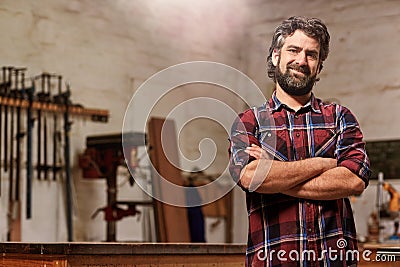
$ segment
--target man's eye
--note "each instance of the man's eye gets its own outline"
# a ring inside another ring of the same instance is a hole
[[[315,54],[309,54],[308,57],[315,60],[317,59],[317,55]]]

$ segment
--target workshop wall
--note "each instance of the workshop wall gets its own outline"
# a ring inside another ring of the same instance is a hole
[[[33,1],[10,1],[0,2],[0,30],[8,37],[0,39],[0,56],[2,65],[23,66],[28,68],[28,75],[37,75],[44,71],[61,75],[70,83],[72,92],[72,101],[88,107],[106,109],[110,111],[109,123],[95,123],[74,118],[71,132],[74,187],[74,240],[97,241],[105,239],[105,225],[102,216],[97,216],[93,221],[90,217],[95,210],[106,205],[105,180],[84,180],[77,164],[77,155],[84,150],[86,136],[91,135],[121,132],[125,110],[134,92],[144,81],[157,72],[172,65],[192,60],[208,60],[223,63],[243,70],[243,63],[240,52],[245,24],[247,9],[238,1],[230,1],[228,8],[225,1],[77,1],[53,1],[49,0]],[[64,195],[62,182],[39,181],[34,178],[33,187],[33,216],[31,220],[22,219],[22,240],[27,241],[66,241]],[[213,172],[218,172],[226,166],[227,144],[226,133],[217,128],[215,132],[208,135],[215,140],[218,147],[216,162]],[[118,229],[118,237],[127,240],[142,240],[141,222],[137,222],[137,218],[126,218]],[[1,240],[6,240],[7,224],[7,173],[2,179],[2,189],[0,223]],[[197,133],[204,135],[201,131],[190,131],[182,137],[183,143]],[[154,111],[154,115],[166,116],[168,109],[159,108]],[[143,196],[141,191],[136,188],[129,191],[134,198]],[[183,153],[192,153],[192,144],[182,146]],[[217,90],[214,88],[204,89],[203,96]],[[191,98],[186,94],[176,96],[175,100]],[[120,197],[129,198],[129,193],[122,193]],[[126,192],[127,188],[120,188],[121,192]]]
[[[84,180],[77,164],[77,156],[84,150],[86,135],[116,133],[121,131],[125,110],[133,94],[145,80],[159,71],[172,65],[195,60],[208,60],[223,63],[242,71],[255,81],[265,95],[269,96],[272,90],[272,84],[266,77],[265,59],[273,30],[280,21],[290,16],[299,14],[318,17],[326,22],[331,34],[331,52],[325,64],[315,91],[316,95],[324,99],[337,101],[347,106],[357,115],[367,140],[399,138],[399,127],[395,118],[400,110],[400,77],[399,72],[400,54],[396,52],[400,44],[400,12],[397,1],[386,0],[326,1],[320,0],[304,1],[224,0],[187,1],[137,0],[96,1],[62,0],[58,1],[44,0],[37,1],[3,0],[0,4],[0,29],[4,36],[0,40],[0,65],[24,66],[28,68],[28,74],[37,75],[44,71],[60,74],[71,83],[72,101],[88,107],[110,110],[110,121],[105,124],[74,118],[71,132],[74,187],[74,236],[76,241],[99,241],[105,239],[105,224],[101,215],[93,219],[89,218],[95,210],[106,205],[105,180]],[[63,183],[33,180],[33,219],[22,219],[22,240],[27,241],[66,241],[66,234]],[[182,152],[190,158],[198,157],[198,140],[206,135],[211,135],[217,146],[217,157],[209,172],[219,174],[226,163],[227,134],[218,127],[206,127],[200,123],[181,135]],[[242,242],[246,240],[246,216],[243,193],[235,189],[233,242]],[[117,224],[118,239],[142,241],[147,238],[142,230],[145,224],[142,218],[130,217]],[[7,224],[7,173],[2,176],[2,192],[0,200],[0,241],[6,240]],[[190,99],[194,95],[215,95],[215,86],[202,86],[202,93],[194,92],[189,88],[181,94],[174,95],[173,101]],[[120,189],[122,198],[141,198],[144,194],[136,187],[130,188],[124,181],[126,175],[119,175],[119,184],[124,184]],[[237,110],[243,109],[243,104],[234,99],[224,99]],[[165,116],[170,107],[155,109],[154,115]],[[369,212],[368,207],[364,206],[357,213]],[[190,112],[197,113],[195,106]]]

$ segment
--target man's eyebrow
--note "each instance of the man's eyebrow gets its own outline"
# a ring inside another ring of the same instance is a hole
[[[294,48],[298,50],[301,50],[302,48],[298,46],[294,45],[288,45],[287,49],[288,48]]]
[[[318,55],[319,53],[320,52],[316,49],[312,49],[310,50],[306,50],[306,52],[310,54],[314,54]],[[297,50],[302,50],[302,47],[301,47],[294,45],[288,45],[287,48],[290,49],[288,48],[293,48]]]

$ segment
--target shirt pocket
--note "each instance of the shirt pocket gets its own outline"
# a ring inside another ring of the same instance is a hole
[[[336,146],[337,140],[338,135],[336,129],[333,127],[329,127],[325,128],[318,128],[314,129],[313,133],[314,135],[315,157],[335,157]]]
[[[289,135],[287,129],[276,129],[272,130],[267,128],[263,129],[261,128],[259,131],[259,136],[258,138],[262,147],[267,151],[269,155],[276,160],[284,161],[288,161],[288,149]]]

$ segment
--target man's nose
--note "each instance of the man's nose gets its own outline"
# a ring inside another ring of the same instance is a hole
[[[299,52],[296,57],[295,62],[297,64],[300,66],[306,65],[308,64],[307,59],[306,53],[302,51],[303,52]]]

